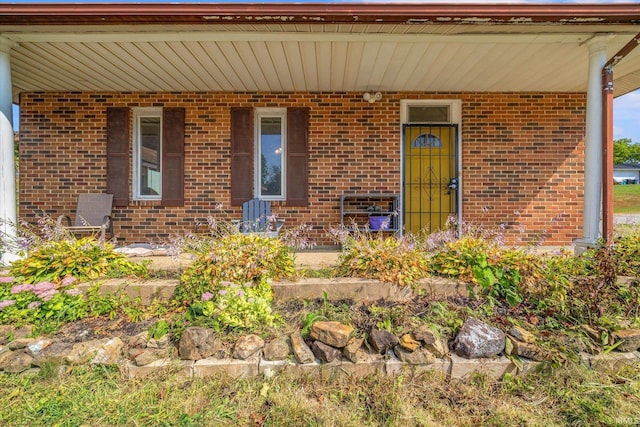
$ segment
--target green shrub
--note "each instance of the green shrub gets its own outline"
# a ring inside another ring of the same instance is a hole
[[[219,331],[232,330],[257,330],[267,327],[274,327],[281,323],[281,319],[272,311],[272,305],[273,293],[267,279],[263,277],[256,282],[247,282],[242,285],[228,283],[216,287],[215,292],[206,292],[190,306],[189,311],[193,318],[204,317],[206,325]]]
[[[219,284],[224,281],[239,284],[258,281],[263,278],[278,280],[293,276],[295,269],[294,260],[289,250],[280,240],[253,234],[245,235],[237,233],[225,235],[211,242],[208,252],[201,254],[183,274],[179,285],[176,289],[176,298],[181,302],[188,303],[199,300],[204,292],[217,292]]]
[[[443,249],[432,256],[430,260],[431,269],[437,274],[449,277],[454,277],[469,283],[469,291],[471,296],[475,296],[475,287],[479,285],[481,295],[495,299],[505,299],[512,307],[523,301],[523,291],[521,287],[526,280],[532,280],[539,275],[539,262],[536,257],[521,250],[501,248],[497,242],[486,240],[480,237],[464,236],[459,239],[444,243]]]
[[[340,258],[340,264],[338,268],[338,274],[347,276],[371,278],[386,282],[396,283],[401,286],[413,285],[420,279],[428,276],[429,270],[425,256],[408,237],[398,238],[391,236],[375,236],[368,234],[363,234],[349,240]]]
[[[83,297],[74,285],[75,280],[68,279],[56,284],[52,282],[42,282],[35,284],[18,282],[11,276],[0,277],[0,324],[14,323],[19,324],[28,323],[41,325],[47,323],[58,323],[68,321],[74,321],[87,316],[87,308]]]
[[[79,280],[94,279],[101,277],[121,277],[130,275],[147,276],[148,272],[146,265],[130,262],[126,256],[115,252],[112,245],[108,243],[100,243],[91,237],[76,239],[70,239],[45,242],[31,249],[26,258],[16,261],[11,265],[10,272],[21,283],[57,282],[67,277],[73,277]]]

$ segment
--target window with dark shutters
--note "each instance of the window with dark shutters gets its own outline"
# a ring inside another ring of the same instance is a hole
[[[112,107],[107,109],[107,193],[115,195],[113,200],[114,206],[121,207],[128,205],[129,197],[129,117],[130,113],[129,108]]]
[[[184,206],[184,150],[185,108],[164,108],[162,122],[162,206]],[[130,153],[129,144],[131,139],[129,133],[130,108],[124,107],[109,107],[107,111],[107,192],[114,195],[114,206],[122,207],[127,206],[129,201]]]

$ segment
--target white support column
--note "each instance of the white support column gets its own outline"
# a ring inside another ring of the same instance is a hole
[[[14,146],[12,103],[12,85],[10,67],[10,58],[11,42],[0,36],[0,233],[5,237],[15,237],[16,232],[15,227],[17,218]],[[15,255],[10,253],[3,253],[0,264],[7,263],[15,259]]]
[[[602,69],[607,61],[606,41],[612,36],[606,35],[594,37],[586,43],[589,50],[589,67],[586,112],[585,158],[584,175],[584,203],[583,226],[583,237],[576,241],[576,252],[581,253],[585,248],[595,246],[600,235],[602,171]]]

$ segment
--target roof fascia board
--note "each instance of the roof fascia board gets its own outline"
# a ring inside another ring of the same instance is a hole
[[[125,18],[131,22],[146,22],[155,21],[168,23],[182,21],[189,17],[192,21],[246,22],[271,19],[281,21],[302,22],[306,21],[339,22],[407,22],[413,20],[427,20],[435,23],[457,21],[518,23],[529,22],[555,22],[569,24],[591,23],[595,22],[632,23],[640,22],[640,4],[635,3],[593,4],[430,4],[384,3],[227,3],[219,4],[187,3],[174,4],[142,3],[20,3],[16,4],[0,4],[0,23],[5,20],[32,26],[35,22],[51,24],[75,22],[80,23],[112,23],[118,18]]]
[[[283,32],[152,32],[78,33],[5,32],[1,36],[16,43],[81,43],[94,42],[103,43],[114,42],[118,43],[125,42],[260,42],[385,42],[408,43],[464,43],[475,44],[484,43],[497,44],[538,43],[542,44],[557,43],[580,43],[593,36],[593,32],[577,33],[523,34],[469,33],[453,35],[447,34],[392,34],[370,33],[305,33]]]

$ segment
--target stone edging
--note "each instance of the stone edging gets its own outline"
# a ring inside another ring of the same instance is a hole
[[[357,302],[378,300],[383,299],[390,301],[402,301],[411,298],[413,291],[408,287],[400,287],[394,284],[381,282],[376,280],[356,278],[341,278],[325,279],[309,278],[296,281],[271,282],[275,298],[285,299],[294,298],[309,299],[322,298],[325,291],[330,300],[352,299]],[[95,282],[79,284],[78,288],[85,292],[93,283],[100,283],[100,294],[114,294],[121,291],[126,292],[131,299],[140,298],[141,304],[150,305],[155,297],[160,300],[169,300],[173,295],[174,289],[179,283],[179,279],[156,279],[146,280],[130,278],[100,280]],[[437,298],[445,298],[449,296],[469,296],[465,284],[456,280],[437,277],[432,277],[421,280],[416,288],[418,292]]]

